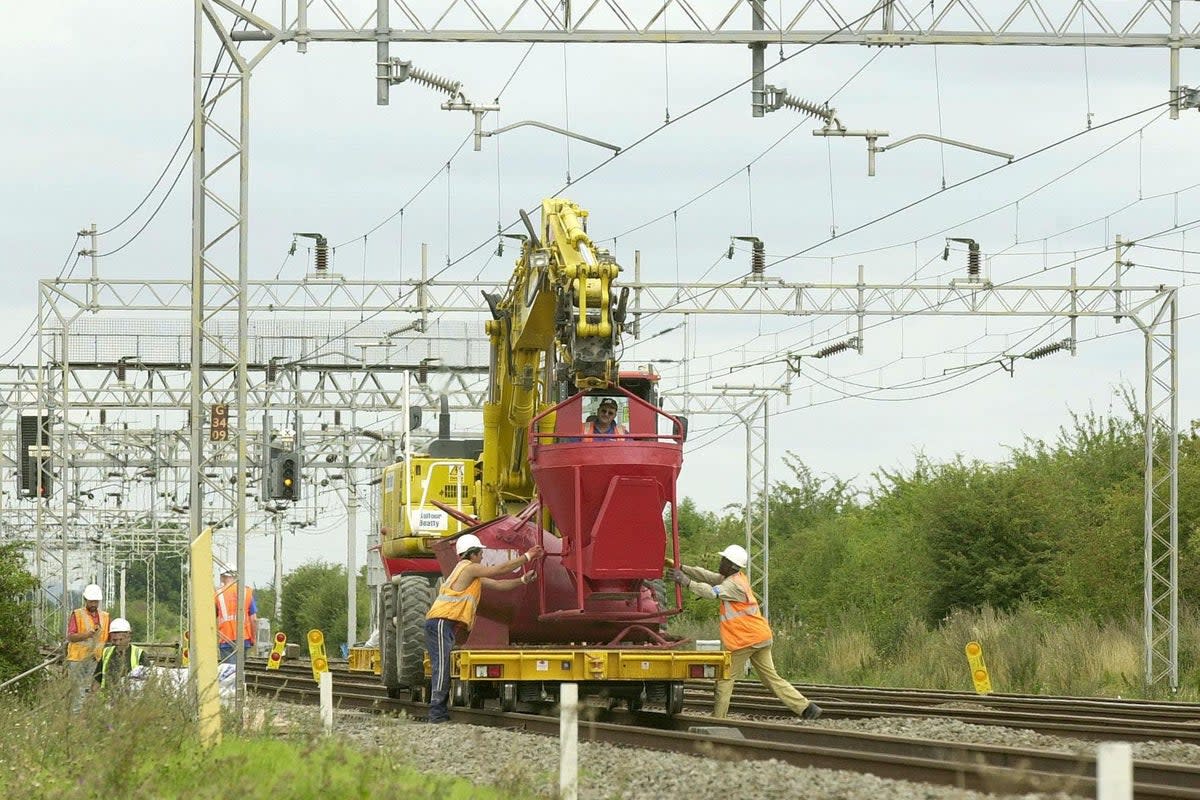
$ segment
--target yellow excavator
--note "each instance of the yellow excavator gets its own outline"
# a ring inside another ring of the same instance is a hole
[[[463,518],[486,520],[523,510],[536,495],[528,460],[527,430],[535,416],[581,390],[620,385],[655,406],[657,377],[646,372],[618,373],[617,353],[626,313],[629,289],[614,290],[621,269],[609,252],[596,246],[587,234],[588,212],[566,198],[549,198],[542,202],[540,229],[523,209],[520,213],[526,232],[510,280],[502,294],[484,294],[492,318],[485,323],[491,354],[489,393],[483,408],[483,440],[450,440],[448,422],[439,426],[441,433],[427,451],[385,468],[381,477],[380,553],[389,581],[380,589],[379,659],[366,652],[352,653],[354,663],[376,663],[393,695],[423,680],[423,622],[440,575],[431,544],[466,528]],[[539,430],[552,431],[556,422],[553,413],[539,421]],[[445,510],[449,505],[461,513],[461,518]]]

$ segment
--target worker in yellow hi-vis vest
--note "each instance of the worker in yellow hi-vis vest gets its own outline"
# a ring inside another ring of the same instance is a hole
[[[132,635],[130,623],[123,618],[116,618],[111,621],[110,632],[110,644],[104,648],[103,654],[94,671],[94,681],[97,690],[103,690],[110,695],[123,694],[129,687],[129,678],[138,668],[143,666],[143,649],[139,646],[132,644]]]

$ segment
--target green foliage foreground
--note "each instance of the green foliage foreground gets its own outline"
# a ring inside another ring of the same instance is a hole
[[[152,686],[110,705],[93,696],[77,718],[69,718],[65,679],[44,684],[33,698],[0,697],[0,763],[5,769],[4,797],[10,800],[137,798],[141,800],[188,798],[219,800],[233,796],[242,800],[322,800],[383,797],[462,800],[516,796],[443,776],[422,774],[398,761],[395,748],[366,747],[320,735],[311,723],[278,720],[254,710],[247,717],[258,720],[261,733],[235,734],[227,731],[221,744],[209,750],[200,747],[186,704],[163,687]]]
[[[32,609],[27,599],[38,585],[25,566],[22,553],[16,544],[0,544],[0,683],[16,676],[37,664],[39,660],[32,622]]]

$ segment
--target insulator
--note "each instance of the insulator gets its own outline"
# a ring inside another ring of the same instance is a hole
[[[315,247],[315,268],[318,273],[323,273],[327,271],[328,267],[328,261],[329,249],[326,241],[318,241]]]
[[[971,248],[968,253],[968,264],[967,268],[969,278],[976,279],[981,275],[981,254],[977,248]]]
[[[796,97],[783,90],[778,97],[779,105],[788,107],[807,115],[822,120],[828,124],[832,123],[835,118],[835,110],[830,108],[825,104],[816,104]]]
[[[764,244],[760,241],[755,241],[752,243],[751,264],[751,270],[752,274],[760,276],[764,274],[766,265]]]
[[[1040,346],[1026,353],[1024,357],[1032,360],[1041,358],[1061,350],[1069,349],[1072,345],[1072,340],[1069,338],[1058,342],[1052,343]]]
[[[857,338],[852,337],[850,339],[824,347],[817,351],[813,357],[818,358],[825,358],[852,348],[857,347]]]
[[[431,88],[440,89],[450,94],[457,94],[461,87],[461,82],[448,79],[427,71],[415,68],[409,69],[408,79],[418,82]]]

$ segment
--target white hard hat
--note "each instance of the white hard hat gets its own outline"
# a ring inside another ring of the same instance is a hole
[[[112,620],[109,629],[110,633],[131,632],[131,627],[129,622],[124,618],[119,617]]]
[[[461,557],[470,550],[479,549],[483,549],[483,545],[480,539],[476,536],[472,534],[464,534],[457,539],[455,543],[456,554]]]
[[[741,545],[733,544],[726,547],[719,555],[744,570],[748,563],[748,553]]]
[[[102,601],[102,590],[97,584],[89,584],[83,589],[82,596],[85,601]]]

